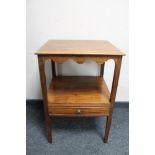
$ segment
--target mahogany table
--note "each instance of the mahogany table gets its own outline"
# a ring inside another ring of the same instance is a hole
[[[41,85],[42,89],[43,100],[45,119],[48,137],[48,142],[52,142],[51,123],[50,116],[104,116],[107,118],[106,123],[105,134],[103,140],[106,143],[108,139],[109,132],[112,120],[112,116],[115,99],[118,83],[120,72],[122,57],[125,54],[118,49],[109,42],[108,41],[94,40],[82,40],[49,40],[37,51],[39,67]],[[62,63],[67,60],[71,59],[80,64],[88,60],[92,60],[101,65],[100,74],[99,76],[62,76],[56,75],[55,63]],[[105,63],[105,62],[110,59],[114,60],[115,64],[114,74],[113,79],[111,91],[109,92],[103,76]],[[46,60],[51,60],[52,72],[53,77],[51,81],[49,89],[46,84],[45,65]]]

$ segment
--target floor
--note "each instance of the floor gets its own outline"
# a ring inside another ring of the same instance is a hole
[[[27,104],[27,119],[26,117],[27,132],[26,136],[27,140],[26,142],[27,146],[26,147],[27,155],[129,155],[129,141],[128,136],[129,129],[128,125],[129,121],[128,119],[129,115],[129,108],[125,106],[119,106],[114,109],[113,120],[110,133],[109,140],[108,144],[103,143],[102,138],[103,130],[105,126],[105,117],[93,117],[87,118],[83,117],[67,118],[52,118],[53,124],[53,130],[52,132],[53,136],[53,140],[52,144],[47,143],[46,131],[44,123],[43,110],[42,104]]]

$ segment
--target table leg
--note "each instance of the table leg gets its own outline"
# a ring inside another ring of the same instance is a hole
[[[55,63],[52,59],[51,61],[52,73],[53,78],[56,77],[56,72]]]
[[[112,120],[112,115],[108,116],[107,117],[106,124],[105,135],[103,140],[105,142],[103,143],[107,143],[110,129]]]
[[[117,89],[119,79],[120,71],[121,67],[122,57],[117,57],[119,58],[115,59],[115,67],[113,79],[111,92],[110,99],[111,104],[112,108],[110,113],[108,117],[107,115],[106,127],[105,131],[104,142],[107,143],[110,129],[112,120],[113,107],[115,100]]]
[[[110,101],[112,105],[113,108],[113,103],[114,105],[116,95],[118,84],[120,72],[121,67],[122,57],[120,57],[116,59],[115,62],[115,67],[113,79],[111,93],[110,97]]]
[[[100,72],[100,77],[103,77],[104,73],[105,61],[102,65],[101,63]]]
[[[48,113],[48,109],[47,102],[48,104],[47,95],[47,88],[46,83],[45,68],[45,62],[43,58],[43,56],[38,56],[39,69],[40,77],[42,91],[43,101],[44,109],[45,123],[47,130],[48,138],[48,142],[51,143],[52,141],[51,126],[51,121]]]

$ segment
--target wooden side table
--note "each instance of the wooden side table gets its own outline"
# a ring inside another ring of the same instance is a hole
[[[108,137],[112,119],[113,108],[116,94],[120,71],[122,58],[124,54],[109,42],[107,41],[97,41],[63,40],[50,40],[42,46],[36,53],[38,57],[39,68],[43,99],[45,119],[47,129],[48,137],[48,142],[52,142],[51,123],[50,116],[105,116],[107,117],[105,133],[104,140],[105,144],[108,140]],[[62,76],[56,75],[55,62],[62,63],[70,58],[80,64],[88,60],[94,60],[96,63],[101,65],[100,76]],[[103,77],[104,71],[105,61],[110,60],[108,59],[113,59],[115,63],[115,67],[111,91],[110,93],[108,89]],[[46,84],[45,65],[46,60],[51,60],[52,72],[53,76],[49,89]]]

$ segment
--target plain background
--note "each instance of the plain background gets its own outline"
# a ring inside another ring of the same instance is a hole
[[[126,55],[123,59],[121,73],[116,100],[117,101],[129,101],[128,94],[129,94],[128,79],[129,75],[128,66],[128,61],[129,49],[128,44],[129,40],[128,29],[128,13],[129,11],[128,0],[27,0],[27,26],[27,31],[26,60],[26,88],[26,99],[41,99],[41,91],[40,86],[37,57],[34,53],[41,46],[49,39],[74,39],[85,40],[110,40],[113,44],[126,53]],[[79,65],[72,61],[68,61],[62,65],[58,65],[59,74],[68,75],[99,75],[99,66],[94,62],[87,62],[81,65]],[[108,84],[109,89],[111,89],[111,85],[113,74],[113,70],[114,64],[112,60],[106,62],[105,75],[105,79]],[[48,84],[51,77],[51,72],[50,65],[51,64],[47,63],[46,67],[47,79]]]
[[[6,0],[1,2],[0,9],[0,17],[1,21],[0,34],[0,40],[1,44],[0,49],[1,54],[0,57],[0,69],[1,73],[0,80],[0,91],[1,97],[0,120],[1,124],[0,141],[2,145],[0,150],[0,154],[4,154],[8,155],[12,154],[19,155],[26,155],[26,106],[25,102],[26,96],[26,29],[26,2],[19,0],[10,1]],[[155,116],[154,91],[155,80],[154,68],[155,64],[154,57],[155,45],[154,47],[155,25],[154,17],[155,11],[154,7],[155,5],[155,0],[130,0],[129,23],[130,30],[129,33],[129,50],[130,48],[129,69],[129,83],[130,117],[130,135],[130,152],[129,150],[130,155],[147,155],[145,154],[154,155],[155,153],[154,145],[155,129],[155,125],[154,120]]]

